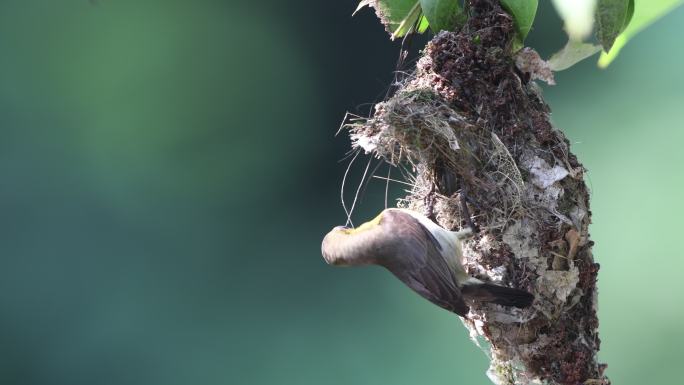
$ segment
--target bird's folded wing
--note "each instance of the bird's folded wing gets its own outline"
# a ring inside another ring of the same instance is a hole
[[[439,306],[463,316],[467,313],[468,308],[463,299],[454,274],[438,248],[439,244],[429,231],[413,217],[405,216],[397,221],[413,221],[414,223],[397,224],[396,233],[397,240],[402,246],[397,248],[398,252],[405,253],[403,258],[396,259],[403,265],[389,268],[394,274],[408,286],[422,296]]]

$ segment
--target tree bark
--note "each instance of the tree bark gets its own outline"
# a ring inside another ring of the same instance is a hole
[[[528,290],[537,298],[530,309],[513,309],[491,304],[474,305],[463,322],[475,342],[486,341],[490,348],[491,364],[487,374],[495,384],[524,384],[542,381],[551,384],[610,384],[604,373],[606,365],[597,363],[596,355],[599,348],[596,283],[599,266],[593,259],[588,229],[590,218],[588,190],[583,179],[585,170],[570,151],[568,139],[550,123],[550,111],[532,77],[539,77],[538,69],[516,63],[511,53],[514,30],[512,18],[494,0],[472,0],[470,4],[470,19],[459,32],[440,32],[427,46],[413,73],[392,97],[377,105],[373,117],[349,125],[354,145],[409,171],[412,192],[399,204],[423,213],[444,227],[454,231],[471,224],[479,230],[474,238],[465,243],[464,263],[469,273],[478,278]]]

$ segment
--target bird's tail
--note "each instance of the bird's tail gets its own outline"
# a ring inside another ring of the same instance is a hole
[[[490,302],[505,306],[511,306],[519,308],[525,308],[530,306],[534,299],[534,295],[524,290],[506,287],[480,281],[478,282],[466,282],[461,289],[463,296],[467,299],[482,302]]]

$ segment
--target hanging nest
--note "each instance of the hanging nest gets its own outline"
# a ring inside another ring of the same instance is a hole
[[[588,190],[583,180],[585,170],[570,151],[568,139],[550,123],[549,110],[532,78],[540,78],[527,59],[518,57],[518,66],[510,51],[514,34],[513,21],[494,0],[471,0],[471,18],[460,32],[441,32],[428,44],[413,73],[389,99],[376,105],[372,117],[348,122],[352,145],[398,166],[411,170],[411,193],[399,204],[423,213],[447,229],[458,230],[471,222],[481,231],[464,245],[466,270],[474,277],[528,290],[537,297],[531,309],[515,309],[487,303],[475,306],[463,321],[475,343],[483,339],[489,343],[491,363],[488,375],[497,384],[524,384],[544,381],[550,384],[609,384],[602,365],[595,360],[600,344],[596,311],[598,264],[594,264],[588,230],[590,219]],[[536,57],[526,48],[525,57]]]

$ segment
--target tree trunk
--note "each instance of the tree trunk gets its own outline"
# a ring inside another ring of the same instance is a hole
[[[465,265],[470,274],[478,278],[528,290],[536,296],[533,307],[520,310],[488,304],[474,306],[463,322],[475,343],[484,338],[490,345],[491,364],[487,374],[495,384],[526,384],[541,380],[551,384],[609,384],[603,373],[606,365],[597,363],[596,354],[599,348],[596,283],[599,266],[593,259],[588,230],[590,219],[588,190],[583,180],[584,169],[569,149],[569,141],[549,122],[550,111],[532,77],[538,77],[542,71],[529,62],[516,64],[511,54],[514,29],[512,18],[494,0],[472,0],[470,4],[471,18],[458,33],[440,32],[427,46],[413,73],[392,97],[377,105],[373,117],[349,125],[354,145],[409,171],[412,192],[399,204],[422,212],[445,228],[456,230],[471,224],[480,231],[465,244]]]

